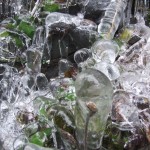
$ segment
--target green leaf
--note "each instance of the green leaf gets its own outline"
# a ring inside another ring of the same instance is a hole
[[[17,26],[17,25],[13,23],[8,23],[10,24],[7,24],[6,28],[10,30],[12,30],[16,28]]]
[[[23,47],[23,43],[21,39],[20,38],[20,37],[17,33],[9,31],[10,30],[7,30],[5,31],[1,33],[0,32],[0,37],[6,37],[10,36],[14,41],[16,45],[18,48]]]
[[[7,31],[3,31],[5,32],[0,33],[0,37],[8,37],[9,36],[9,32]]]
[[[44,146],[44,143],[47,138],[45,133],[43,132],[38,132],[36,133],[30,137],[29,141],[32,143],[33,143],[40,146]]]
[[[58,10],[59,10],[59,5],[57,4],[45,4],[44,7],[44,11],[54,12]]]
[[[47,98],[43,96],[41,96],[37,97],[34,101],[34,107],[38,110],[37,114],[40,116],[45,116],[43,117],[48,118],[47,109],[48,109],[56,103],[57,102],[49,98]]]
[[[9,32],[9,34],[12,38],[16,44],[17,47],[19,48],[23,47],[23,43],[20,37],[17,33]]]
[[[49,136],[51,133],[51,128],[46,128],[44,131],[44,133],[47,135],[45,136]]]
[[[23,45],[22,40],[18,37],[20,36],[14,36],[14,39],[17,46],[18,47],[20,48],[24,46]]]
[[[71,92],[73,93],[67,93],[65,97],[65,100],[69,101],[73,101],[76,100],[76,96],[75,93]]]
[[[129,29],[127,28],[126,27],[120,35],[119,38],[120,40],[126,42],[130,40],[128,39],[130,39],[132,35],[132,31]]]
[[[24,33],[29,37],[32,39],[35,31],[35,27],[28,22],[22,21],[21,21],[18,27],[19,30]]]
[[[118,45],[120,48],[123,44],[123,43],[120,39],[114,39],[114,40]]]
[[[48,139],[50,136],[52,132],[51,128],[46,128],[42,131],[37,132],[29,138],[29,140],[30,142],[40,146],[44,146],[48,141]]]

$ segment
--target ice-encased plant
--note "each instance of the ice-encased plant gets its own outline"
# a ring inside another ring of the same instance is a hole
[[[78,75],[75,82],[75,86],[77,98],[77,101],[75,111],[76,134],[76,135],[80,149],[91,150],[95,150],[100,148],[101,144],[101,140],[106,123],[108,114],[109,114],[111,108],[112,100],[113,89],[110,81],[104,74],[99,71],[95,69],[89,68]]]
[[[98,26],[98,33],[100,33],[101,37],[102,35],[104,39],[113,39],[114,36],[118,28],[121,21],[121,19],[123,16],[124,11],[127,5],[127,0],[111,0],[111,1],[105,12],[105,14],[104,16],[101,20],[99,25]]]

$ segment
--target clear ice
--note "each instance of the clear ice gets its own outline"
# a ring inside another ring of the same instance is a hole
[[[92,36],[93,32],[97,30],[97,26],[92,21],[84,20],[82,14],[77,16],[73,16],[56,12],[48,14],[45,21],[45,26],[41,26],[37,28],[33,39],[32,46],[30,46],[30,39],[21,34],[17,34],[25,39],[26,49],[22,55],[26,57],[26,63],[22,73],[13,67],[16,57],[21,52],[16,47],[10,37],[0,37],[0,59],[3,64],[0,64],[0,149],[12,150],[17,149],[21,146],[25,146],[24,150],[47,150],[47,148],[43,148],[34,144],[28,143],[27,137],[23,134],[23,130],[26,124],[21,123],[21,118],[16,118],[22,113],[28,114],[29,120],[33,113],[39,113],[42,107],[49,107],[48,103],[57,103],[69,106],[69,110],[75,110],[76,136],[81,149],[95,150],[100,148],[104,130],[106,125],[107,117],[110,112],[111,118],[120,130],[129,130],[134,134],[136,126],[142,128],[149,142],[150,111],[149,107],[150,101],[150,54],[149,50],[150,44],[150,28],[146,26],[144,21],[145,13],[143,10],[139,14],[140,5],[135,15],[137,20],[137,24],[128,25],[124,27],[128,33],[119,38],[123,45],[119,47],[117,43],[112,40],[120,24],[128,22],[130,20],[122,20],[125,9],[127,5],[127,0],[111,0],[111,2],[100,0],[101,7],[108,5],[107,9],[98,26],[98,34],[104,38],[98,40],[92,45],[90,49],[82,48],[75,52],[74,59],[80,73],[77,75],[74,88],[74,79],[65,77],[68,72],[74,65],[67,59],[68,49],[66,45],[66,51],[62,53],[61,48],[62,44],[60,40],[58,44],[60,47],[61,58],[58,63],[59,77],[48,80],[45,75],[41,71],[41,64],[44,46],[48,46],[49,52],[51,52],[52,41],[48,41],[49,33],[53,24],[62,23],[66,25],[75,25],[78,31],[89,29],[89,36]],[[27,4],[28,0],[16,0],[11,3],[16,15],[20,15],[20,18],[26,18],[23,14],[27,12]],[[8,18],[0,23],[4,26],[0,30],[0,34],[6,31],[5,26],[7,23],[14,20]],[[89,0],[83,1],[80,1],[85,8],[89,5]],[[138,37],[138,41],[130,41],[134,36]],[[67,148],[67,139],[62,139],[64,140]],[[58,145],[57,141],[54,141],[54,145]],[[69,102],[70,98],[74,103]],[[138,1],[138,6],[142,1]],[[36,126],[37,129],[37,124],[32,123]],[[75,98],[77,101],[75,105]],[[76,95],[74,94],[76,90]]]
[[[105,128],[107,118],[111,108],[112,100],[113,89],[109,79],[102,73],[98,70],[90,68],[86,70],[81,72],[77,77],[75,82],[75,86],[77,98],[77,101],[75,111],[76,134],[76,135],[81,149],[82,148],[85,147],[86,143],[88,149],[96,149],[100,148],[101,140],[104,128]],[[93,104],[95,107],[92,108]],[[90,105],[91,102],[91,107]]]

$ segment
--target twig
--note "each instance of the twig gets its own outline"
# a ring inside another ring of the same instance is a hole
[[[40,4],[40,0],[36,0],[38,1],[36,2],[34,7],[31,13],[31,16],[34,16],[35,13],[38,8],[39,8]]]

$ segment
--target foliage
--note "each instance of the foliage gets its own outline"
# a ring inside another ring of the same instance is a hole
[[[29,37],[32,39],[35,31],[35,27],[30,23],[29,22],[21,21],[19,25],[18,26],[18,30],[22,32],[23,33],[24,33]]]
[[[76,99],[76,95],[74,91],[72,90],[67,90],[63,87],[59,87],[57,91],[57,95],[58,97],[56,98],[61,99],[63,99],[67,101],[75,101]]]
[[[104,132],[104,136],[102,141],[103,145],[101,145],[107,149],[116,150],[123,150],[124,148],[125,143],[128,141],[130,136],[131,136],[131,132],[129,131],[122,131],[118,129],[115,125],[113,125],[111,120],[110,119],[109,117],[106,128]]]
[[[54,12],[58,10],[59,10],[59,5],[54,3],[55,4],[45,4],[43,7],[44,12],[45,11]]]
[[[42,8],[43,8],[43,11],[54,12],[59,10],[59,4],[56,3],[52,0],[48,0],[44,1]]]
[[[4,37],[7,38],[9,36],[12,38],[18,48],[24,47],[23,46],[24,44],[22,40],[21,39],[21,35],[16,32],[12,32],[11,30],[7,30],[5,31],[1,33],[0,32],[0,37]]]
[[[37,132],[29,138],[29,141],[34,144],[41,146],[47,146],[45,145],[47,141],[48,144],[48,137],[51,133],[51,129],[50,128],[46,128],[46,129],[43,130],[45,131],[41,131]]]

